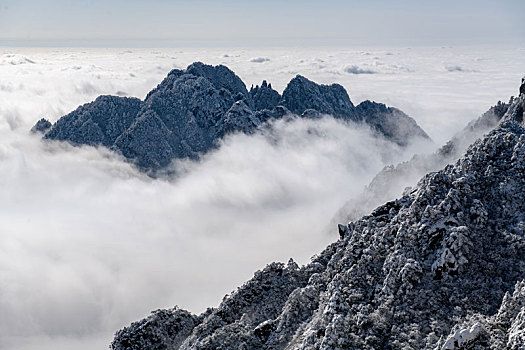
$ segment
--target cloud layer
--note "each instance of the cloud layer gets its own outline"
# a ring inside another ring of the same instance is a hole
[[[277,121],[270,131],[253,136],[239,134],[227,138],[218,150],[208,155],[199,163],[186,161],[175,164],[181,177],[169,180],[152,180],[138,173],[108,151],[87,147],[77,148],[57,143],[42,143],[35,137],[14,132],[4,141],[0,156],[0,181],[8,186],[1,187],[0,230],[0,261],[2,281],[0,304],[2,339],[39,334],[74,337],[116,328],[159,307],[168,307],[176,303],[195,312],[203,311],[206,306],[217,305],[223,295],[247,279],[267,262],[292,257],[302,263],[335,237],[335,230],[326,229],[330,219],[347,198],[356,194],[385,163],[404,154],[392,144],[374,138],[369,131],[358,126],[341,124],[330,118],[318,120]]]
[[[223,295],[252,276],[253,272],[273,260],[285,261],[292,257],[302,264],[336,237],[329,221],[344,202],[356,195],[384,165],[406,159],[424,146],[415,145],[404,153],[395,146],[378,139],[361,126],[341,124],[331,119],[278,121],[262,133],[251,136],[233,135],[224,140],[220,149],[205,156],[201,163],[183,161],[176,163],[178,178],[153,180],[142,175],[107,150],[42,142],[27,131],[42,115],[54,119],[101,94],[125,94],[142,97],[173,67],[183,67],[194,60],[227,64],[249,84],[267,80],[280,91],[297,72],[321,83],[342,82],[355,103],[367,97],[404,109],[432,134],[444,130],[451,135],[462,121],[468,122],[516,83],[504,81],[522,64],[510,60],[503,71],[489,68],[510,56],[490,55],[491,51],[465,52],[487,58],[489,62],[447,53],[438,57],[426,51],[415,54],[408,50],[345,51],[339,50],[286,52],[269,50],[237,51],[118,50],[100,51],[61,50],[29,51],[12,49],[3,53],[0,60],[0,139],[0,333],[0,348],[26,349],[37,348],[93,348],[109,342],[114,331],[154,309],[178,304],[195,312],[219,303]],[[453,64],[478,70],[465,75],[465,80],[447,82],[443,67]],[[374,64],[376,74],[348,74],[344,70],[350,63],[364,68]],[[481,79],[494,89],[474,89],[474,79]],[[253,57],[269,58],[263,65],[249,60]]]

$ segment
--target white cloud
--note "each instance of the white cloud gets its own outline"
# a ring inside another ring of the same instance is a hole
[[[177,304],[197,312],[218,303],[223,295],[250,277],[255,270],[274,260],[286,261],[290,256],[303,263],[336,236],[325,235],[330,218],[349,196],[356,194],[388,160],[402,153],[394,145],[375,139],[366,129],[341,124],[330,118],[318,120],[279,121],[266,133],[249,136],[241,134],[228,137],[218,150],[206,155],[201,163],[185,161],[176,164],[181,176],[173,180],[152,180],[136,172],[109,152],[88,147],[75,148],[66,144],[42,142],[21,132],[6,132],[1,152],[0,181],[5,185],[0,190],[0,197],[6,199],[0,205],[0,261],[2,281],[0,304],[2,339],[39,334],[54,336],[77,336],[88,333],[114,330],[156,308]]]
[[[101,94],[124,92],[141,98],[164,77],[172,67],[183,67],[195,60],[216,64],[223,62],[224,49],[203,51],[161,50],[105,51],[9,49],[3,55],[20,55],[36,63],[11,65],[8,57],[0,66],[0,184],[0,339],[11,348],[69,348],[78,348],[72,342],[109,342],[113,331],[145,315],[152,309],[177,305],[196,311],[218,304],[222,296],[247,279],[267,262],[293,257],[303,263],[338,235],[328,223],[341,204],[360,191],[383,165],[411,155],[372,137],[365,129],[341,125],[332,120],[278,122],[271,133],[228,137],[219,150],[206,156],[202,163],[177,162],[180,175],[175,181],[153,180],[140,174],[109,152],[88,147],[74,148],[65,144],[44,143],[27,132],[42,115],[53,120]],[[434,51],[393,49],[362,56],[359,51],[317,50],[276,51],[269,50],[231,50],[227,63],[249,86],[265,79],[280,91],[297,72],[321,83],[343,83],[355,104],[366,97],[398,107],[410,114],[433,136],[443,131],[446,138],[493,103],[515,91],[524,65],[510,53],[466,51],[451,61],[480,71],[452,83],[443,73],[443,63],[454,53],[446,50],[437,57]],[[381,56],[386,66],[415,67],[412,73],[353,75],[340,72],[344,62],[354,62],[360,67],[373,63],[373,56]],[[269,57],[273,59],[254,70],[249,57]],[[491,58],[485,61],[469,60],[481,56]],[[61,69],[81,65],[82,69]]]

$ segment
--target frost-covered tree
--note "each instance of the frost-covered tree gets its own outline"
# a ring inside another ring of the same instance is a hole
[[[499,125],[485,136],[472,144],[460,159],[438,171],[426,174],[416,186],[401,197],[377,208],[367,215],[346,225],[339,226],[340,239],[329,246],[308,264],[299,268],[292,260],[288,264],[274,263],[255,273],[253,278],[223,300],[219,306],[191,319],[197,321],[193,328],[162,338],[164,349],[422,349],[434,350],[487,349],[525,349],[525,130],[523,122],[525,94],[521,94],[509,106]],[[165,334],[166,324],[180,324],[168,314],[157,326],[137,329],[137,325],[147,323],[148,318],[118,332],[111,346],[115,349],[146,349],[160,333]]]

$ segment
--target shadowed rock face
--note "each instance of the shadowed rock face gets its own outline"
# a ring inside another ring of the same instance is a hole
[[[255,273],[253,278],[224,299],[217,309],[210,309],[198,317],[185,316],[180,321],[169,316],[155,326],[140,327],[156,314],[119,331],[111,345],[113,349],[358,349],[458,349],[523,349],[525,345],[525,189],[525,131],[523,121],[524,94],[510,103],[499,125],[487,135],[473,143],[456,163],[436,172],[425,175],[411,191],[400,198],[382,205],[360,219],[338,228],[340,239],[313,258],[311,263],[299,268],[292,260],[286,265],[276,262]],[[172,322],[184,331],[167,336],[164,324]],[[156,347],[148,347],[155,338]]]
[[[267,84],[266,80],[264,80],[259,88],[258,84],[254,89],[253,85],[249,92],[253,101],[255,110],[258,111],[266,109],[271,110],[280,103],[281,99],[281,95],[277,91],[272,88],[271,84]]]
[[[95,101],[81,106],[74,111],[59,119],[44,136],[47,139],[69,141],[78,144],[84,144],[96,146],[101,145],[108,147],[112,146],[118,137],[127,130],[136,118],[142,106],[142,101],[136,98],[121,97],[113,96],[99,96]]]
[[[186,70],[173,69],[155,89],[148,93],[144,101],[134,98],[110,96],[100,96],[94,101],[84,105],[61,118],[51,127],[41,120],[33,129],[45,133],[44,139],[67,141],[76,144],[108,147],[134,162],[139,168],[154,175],[156,171],[166,168],[176,158],[196,158],[217,146],[219,140],[226,134],[238,132],[251,133],[270,119],[280,118],[287,114],[296,114],[305,117],[327,114],[347,121],[367,123],[382,136],[401,145],[406,145],[408,139],[427,136],[412,119],[398,110],[370,102],[375,108],[355,108],[343,87],[339,85],[319,85],[301,76],[292,79],[285,90],[282,97],[265,81],[248,92],[242,80],[224,65],[212,66],[197,62],[188,66]]]
[[[49,121],[44,118],[42,118],[32,127],[31,132],[34,133],[44,133],[48,131],[52,126],[52,125]]]
[[[415,121],[399,109],[387,106],[383,104],[370,101],[364,101],[357,106],[355,110],[360,120],[366,120],[366,123],[372,127],[375,131],[396,143],[403,146],[407,145],[412,137],[428,138],[428,135],[419,127]]]
[[[134,349],[139,350],[143,349],[154,350],[176,349],[191,333],[194,327],[201,323],[205,314],[198,317],[178,308],[174,308],[169,310],[156,310],[148,317],[143,320],[134,323],[128,328],[126,332],[123,331],[119,332],[120,346],[124,349]],[[169,343],[165,342],[169,338]]]
[[[309,109],[315,110],[322,114],[328,114],[338,118],[354,121],[359,121],[359,118],[355,111],[354,106],[349,97],[345,89],[339,84],[325,85],[320,85],[315,83],[300,75],[298,75],[290,81],[283,93],[283,97],[282,104],[292,112],[299,115]]]

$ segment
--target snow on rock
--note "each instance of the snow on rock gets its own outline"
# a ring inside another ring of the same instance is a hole
[[[128,349],[148,349],[152,350],[171,349],[178,348],[183,340],[189,335],[194,327],[200,323],[202,316],[197,317],[184,310],[178,308],[174,308],[169,310],[156,310],[148,317],[140,321],[132,323],[127,329],[118,332],[116,336],[119,337],[122,347]]]
[[[31,133],[44,133],[49,130],[52,126],[52,125],[47,119],[43,118],[42,118],[35,124],[31,130]]]
[[[353,104],[345,89],[340,84],[324,85],[319,85],[300,75],[298,75],[290,81],[284,91],[282,97],[283,101],[282,104],[294,113],[299,115],[309,109],[315,110],[322,114],[328,114],[338,118],[343,118],[358,121],[358,117]]]
[[[227,112],[219,128],[220,132],[224,134],[233,132],[238,131],[246,133],[250,133],[254,131],[256,127],[260,125],[261,121],[257,118],[253,111],[248,107],[244,101],[236,101],[232,106]]]
[[[199,323],[176,349],[418,349],[522,349],[524,344],[525,286],[525,184],[523,157],[525,153],[525,130],[520,119],[519,108],[523,103],[523,95],[513,101],[499,126],[469,147],[463,156],[454,164],[426,175],[401,198],[378,207],[370,214],[352,222],[347,229],[339,227],[340,239],[330,245],[307,265],[299,267],[292,261],[287,264],[275,263],[269,265],[231,295],[227,295],[219,306],[198,317]],[[112,349],[147,348],[148,337],[136,338],[133,325],[119,332],[111,345]],[[135,344],[123,343],[123,339],[135,339]]]
[[[511,326],[509,330],[508,342],[507,343],[507,348],[512,350],[525,349],[525,309],[522,308],[516,317]]]
[[[400,195],[403,188],[409,193],[414,185],[424,174],[438,170],[449,164],[454,163],[463,153],[468,146],[494,128],[500,121],[513,103],[513,97],[508,103],[499,102],[477,119],[468,124],[464,129],[459,132],[436,152],[430,155],[426,154],[415,155],[411,160],[401,163],[396,166],[392,165],[387,166],[379,173],[375,177],[363,192],[356,198],[351,199],[341,208],[336,216],[340,219],[351,220],[358,218],[374,209],[377,205],[393,199]],[[385,107],[373,107],[366,101],[357,106],[363,108],[367,113],[372,109],[378,111],[375,113],[384,113]],[[376,118],[375,124],[382,128],[386,128],[387,123],[383,124],[380,118]],[[493,168],[489,166],[486,175],[490,175]]]
[[[465,349],[468,345],[473,343],[477,339],[481,332],[481,326],[478,322],[471,327],[472,328],[463,329],[456,331],[452,336],[448,337],[445,343],[441,348],[441,350],[446,350]]]
[[[223,65],[213,66],[195,62],[185,70],[173,69],[163,81],[142,100],[117,96],[101,96],[59,119],[54,125],[44,131],[44,138],[94,146],[104,146],[122,154],[140,169],[154,175],[157,171],[167,168],[173,160],[185,158],[198,159],[200,155],[218,146],[219,140],[227,134],[237,132],[252,133],[268,120],[281,118],[291,112],[303,117],[310,117],[314,114],[328,114],[347,120],[365,122],[377,130],[381,137],[405,147],[412,138],[429,138],[413,119],[396,109],[389,109],[382,105],[383,109],[374,108],[364,111],[353,106],[344,88],[340,85],[319,85],[299,75],[289,83],[282,96],[265,81],[248,92],[244,83],[236,74]],[[35,130],[44,125],[35,125]]]
[[[366,120],[366,123],[371,126],[373,130],[377,131],[381,135],[387,135],[387,138],[393,140],[398,144],[404,146],[408,145],[412,137],[415,136],[425,139],[430,139],[428,135],[420,128],[414,120],[400,110],[392,107],[388,107],[384,104],[366,100],[355,107],[360,120]]]
[[[281,100],[281,95],[277,91],[273,89],[271,83],[269,85],[264,79],[261,86],[256,85],[255,87],[252,86],[249,92],[252,99],[253,99],[255,110],[258,111],[266,109],[270,110],[279,104]]]

